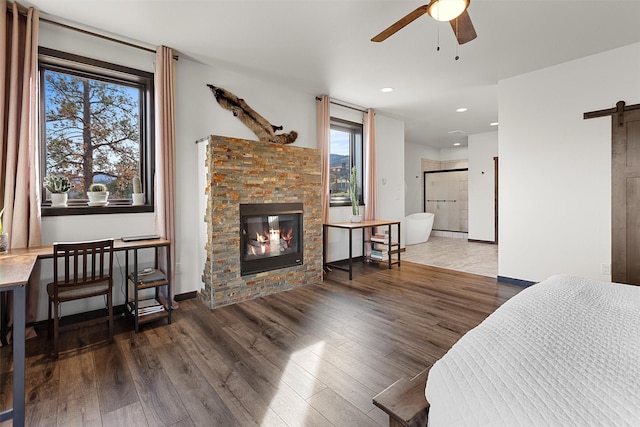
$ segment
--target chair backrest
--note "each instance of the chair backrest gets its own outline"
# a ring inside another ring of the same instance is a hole
[[[89,284],[111,280],[113,271],[113,245],[114,241],[113,238],[96,241],[53,243],[53,250],[54,282],[54,287],[75,286]],[[59,259],[63,261],[64,269],[64,276],[59,275],[58,270]]]

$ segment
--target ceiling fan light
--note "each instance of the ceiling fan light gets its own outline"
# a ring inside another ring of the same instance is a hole
[[[450,21],[456,18],[466,10],[469,4],[469,0],[432,0],[428,6],[427,13],[433,18],[439,21]]]

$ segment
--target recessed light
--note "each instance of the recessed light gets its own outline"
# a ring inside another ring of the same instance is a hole
[[[498,126],[499,124],[499,122],[494,122],[490,123],[490,126]]]
[[[379,90],[384,93],[388,93],[393,92],[394,89],[390,87],[386,87]]]
[[[466,112],[468,109],[464,107],[456,109],[456,112]]]
[[[459,130],[454,130],[448,131],[448,134],[454,135],[461,134],[465,134],[467,133],[463,130],[461,130],[457,129]]]
[[[452,145],[456,146],[460,146],[461,144],[462,143],[457,142]]]

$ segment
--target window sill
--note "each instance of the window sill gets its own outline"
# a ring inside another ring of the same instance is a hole
[[[351,202],[349,201],[331,201],[330,203],[330,207],[337,207],[346,206],[351,207]],[[364,206],[364,204],[361,200],[361,202],[359,202],[359,206]]]
[[[155,208],[151,205],[132,206],[130,205],[117,205],[101,207],[92,207],[84,205],[71,205],[67,207],[54,207],[43,205],[41,208],[41,216],[45,217],[50,216],[90,215],[103,214],[112,214],[135,213],[153,212]]]

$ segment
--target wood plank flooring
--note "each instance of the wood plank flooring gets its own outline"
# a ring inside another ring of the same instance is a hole
[[[163,323],[145,325],[139,334],[134,333],[131,319],[124,318],[117,320],[114,344],[105,343],[108,333],[103,324],[62,334],[59,360],[50,359],[46,353],[46,329],[38,330],[40,337],[27,341],[26,404],[28,426],[387,426],[387,416],[372,404],[372,397],[401,377],[412,377],[439,359],[463,333],[475,326],[521,288],[499,283],[491,278],[405,262],[399,268],[387,269],[357,264],[352,282],[348,281],[348,274],[340,271],[330,272],[322,283],[210,311],[196,300],[182,301],[171,326]],[[11,348],[3,347],[0,351],[0,405],[3,410],[11,405]]]

